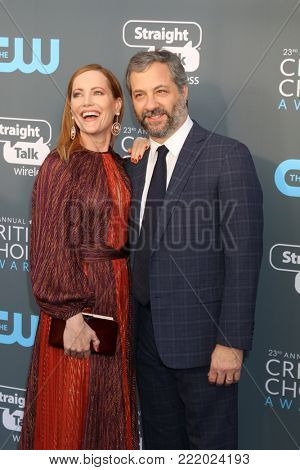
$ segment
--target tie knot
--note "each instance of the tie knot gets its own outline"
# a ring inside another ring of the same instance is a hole
[[[163,146],[159,146],[157,149],[158,154],[158,158],[162,158],[166,157],[167,154],[169,150],[168,149],[165,145],[161,145]]]

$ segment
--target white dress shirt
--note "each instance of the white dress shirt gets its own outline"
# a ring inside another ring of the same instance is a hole
[[[167,173],[166,189],[167,189],[178,158],[179,154],[188,135],[193,125],[193,122],[189,116],[188,116],[186,120],[178,130],[168,139],[162,144],[150,139],[150,148],[146,172],[145,183],[144,187],[141,201],[140,218],[140,228],[141,228],[147,197],[148,192],[150,184],[154,169],[157,159],[157,150],[161,145],[165,145],[169,151],[166,157]]]

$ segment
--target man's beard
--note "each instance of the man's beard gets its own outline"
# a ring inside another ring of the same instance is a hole
[[[144,111],[140,119],[137,115],[136,117],[142,126],[148,133],[150,137],[159,138],[165,137],[172,131],[177,130],[180,126],[182,122],[186,112],[186,105],[185,100],[186,99],[182,98],[173,106],[171,114],[161,107],[156,108],[151,111]],[[166,122],[162,126],[162,123],[150,123],[146,121],[146,118],[158,116],[157,115],[165,114],[167,118]]]

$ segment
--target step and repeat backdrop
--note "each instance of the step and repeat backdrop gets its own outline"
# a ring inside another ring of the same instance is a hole
[[[39,312],[31,293],[29,275],[30,199],[34,180],[45,157],[56,146],[67,83],[73,71],[79,66],[97,62],[111,69],[119,78],[124,87],[124,74],[129,58],[140,50],[168,49],[179,55],[188,74],[190,94],[189,103],[190,114],[203,126],[244,142],[251,150],[264,192],[265,225],[264,252],[257,302],[254,349],[246,359],[240,386],[240,414],[239,445],[241,449],[295,449],[300,447],[300,227],[299,219],[300,171],[300,1],[290,0],[152,0],[148,2],[137,0],[50,0],[0,0],[0,200],[0,449],[18,448],[25,400],[26,381]],[[124,157],[134,137],[143,134],[135,119],[126,93],[126,110],[121,133],[116,143],[116,150]]]

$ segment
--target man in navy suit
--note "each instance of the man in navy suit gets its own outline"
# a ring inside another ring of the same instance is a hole
[[[131,261],[136,322],[136,348],[137,376],[142,416],[144,449],[235,449],[237,445],[237,383],[240,377],[244,351],[251,349],[256,294],[262,251],[262,192],[251,156],[247,148],[239,142],[207,131],[189,118],[187,106],[188,92],[186,73],[178,57],[166,50],[150,52],[141,52],[132,57],[128,66],[126,78],[136,117],[150,137],[150,148],[138,165],[127,163],[132,182],[132,202],[130,227]]]

